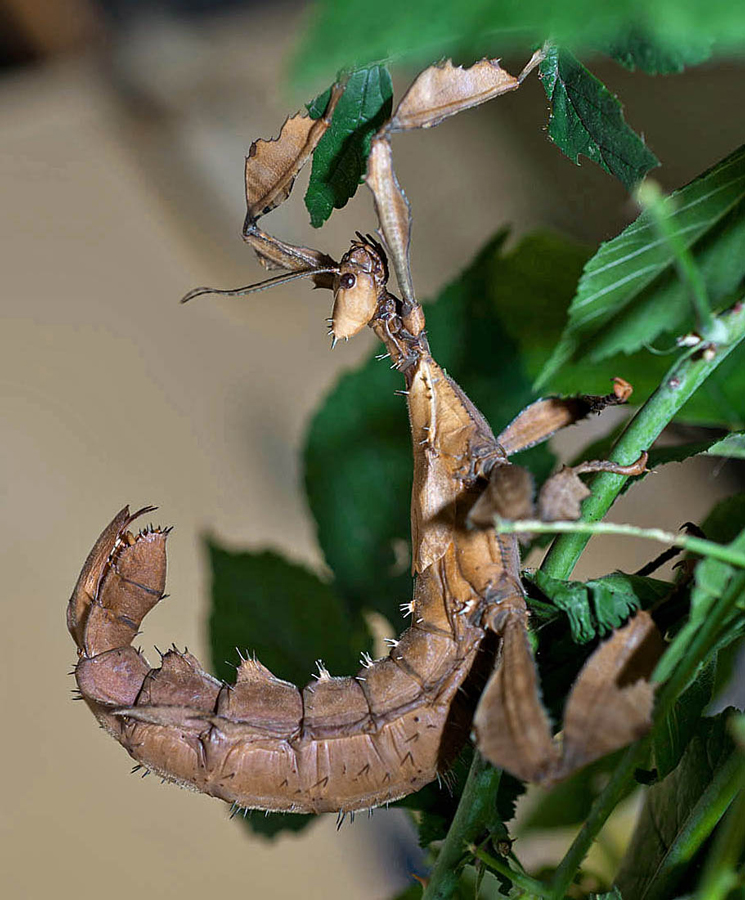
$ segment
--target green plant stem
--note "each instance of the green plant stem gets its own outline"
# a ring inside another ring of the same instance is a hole
[[[631,525],[600,522],[542,522],[538,520],[526,520],[516,521],[496,520],[495,525],[497,533],[552,533],[590,535],[603,534],[621,535],[642,538],[676,546],[695,553],[722,561],[741,568],[745,568],[745,555],[727,546],[693,536],[672,533],[659,529],[646,529]]]
[[[745,306],[737,304],[717,318],[726,337],[717,346],[710,345],[706,353],[703,347],[688,353],[673,365],[658,388],[630,421],[617,442],[610,457],[612,461],[627,465],[637,459],[642,452],[649,449],[662,431],[707,378],[745,337]],[[563,534],[552,545],[543,562],[541,569],[555,578],[565,579],[569,577],[589,538],[587,534]],[[609,473],[599,473],[592,482],[592,495],[582,504],[583,521],[596,522],[603,517],[614,501],[625,481],[627,476]]]
[[[684,633],[679,634],[670,646],[655,670],[652,680],[660,680],[660,672],[673,670],[671,676],[660,691],[655,711],[655,730],[665,726],[666,718],[677,698],[687,685],[720,637],[722,627],[745,589],[745,572],[733,579],[722,596],[713,606],[692,639]],[[650,740],[649,736],[628,749],[605,788],[596,799],[586,821],[556,870],[552,882],[554,900],[563,897],[597,834],[620,799],[633,776],[634,771],[644,760]]]
[[[522,872],[512,869],[505,860],[498,858],[475,846],[471,845],[469,848],[470,852],[490,869],[509,878],[515,886],[523,892],[523,896],[527,895],[542,898],[549,897],[550,893],[548,886],[534,879]]]
[[[457,887],[462,866],[469,856],[467,845],[473,844],[494,821],[497,795],[502,770],[494,769],[476,750],[473,758],[462,796],[447,835],[443,843],[421,900],[445,900],[453,895]]]

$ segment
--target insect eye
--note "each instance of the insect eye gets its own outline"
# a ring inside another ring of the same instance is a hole
[[[356,276],[350,273],[346,273],[341,277],[340,282],[340,287],[343,289],[350,289],[355,286],[356,280]]]

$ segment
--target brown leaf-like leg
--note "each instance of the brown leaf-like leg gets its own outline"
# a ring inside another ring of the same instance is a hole
[[[306,113],[300,113],[286,120],[277,138],[272,140],[257,140],[251,144],[245,163],[245,181],[247,204],[247,225],[274,209],[289,197],[296,177],[310,157],[330,125],[334,110],[344,90],[344,86],[338,83],[333,86],[330,98],[323,116],[314,120]]]
[[[497,59],[483,59],[468,68],[453,65],[452,60],[446,60],[429,67],[419,74],[402,98],[389,125],[390,131],[403,131],[419,128],[429,128],[438,124],[448,117],[486,102],[504,93],[517,89],[520,81],[501,68]]]
[[[492,764],[505,769],[523,780],[539,782],[550,776],[559,763],[559,752],[552,739],[549,719],[541,701],[536,666],[528,638],[525,613],[515,611],[508,614],[502,622],[486,623],[497,630],[501,643],[497,664],[482,694],[474,716],[473,729],[478,749]],[[494,610],[494,619],[503,615],[498,605]]]
[[[252,248],[262,266],[267,270],[282,269],[298,273],[318,273],[311,276],[316,287],[333,289],[334,272],[324,271],[329,269],[338,270],[338,264],[332,257],[320,251],[282,241],[260,229],[257,225],[246,222],[243,233],[243,238]]]
[[[542,442],[562,428],[575,423],[594,413],[599,413],[607,407],[625,404],[632,393],[632,387],[621,378],[614,378],[614,391],[604,396],[586,395],[564,398],[546,398],[538,400],[519,413],[497,438],[508,456]]]
[[[641,475],[645,470],[648,455],[645,451],[635,462],[627,466],[612,462],[600,460],[586,461],[574,467],[564,467],[545,482],[540,491],[537,504],[539,519],[547,522],[579,519],[581,514],[581,502],[590,496],[591,490],[578,478],[580,474],[607,472],[628,476]]]
[[[506,519],[514,520],[529,519],[534,515],[534,500],[535,488],[532,474],[525,468],[510,464],[496,465],[492,468],[486,488],[471,509],[467,521],[468,527],[492,528],[496,516]],[[530,535],[520,535],[521,542],[529,543]]]
[[[664,642],[648,611],[639,611],[594,652],[579,674],[566,705],[563,734],[564,754],[559,777],[566,777],[579,768],[634,741],[645,734],[651,728],[655,686],[648,681],[664,649]]]
[[[398,182],[393,168],[391,146],[384,133],[380,133],[373,139],[365,180],[373,194],[376,213],[380,224],[380,229],[392,261],[399,288],[407,305],[416,304],[410,268],[409,252],[411,232],[411,210],[406,196]]]
[[[245,180],[247,211],[242,237],[252,248],[262,266],[268,270],[281,269],[288,271],[291,275],[228,290],[205,287],[194,288],[182,298],[182,303],[204,294],[216,294],[236,296],[252,293],[297,278],[310,276],[316,287],[332,289],[338,265],[330,256],[318,250],[281,241],[258,227],[257,220],[278,206],[289,197],[297,175],[314,151],[318,143],[329,127],[335,107],[344,90],[343,84],[334,84],[324,116],[316,119],[301,113],[286,120],[278,137],[273,140],[260,140],[252,143],[245,164]]]

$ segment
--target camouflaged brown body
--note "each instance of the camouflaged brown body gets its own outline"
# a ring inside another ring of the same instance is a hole
[[[69,625],[82,654],[75,672],[80,690],[101,723],[139,763],[170,780],[245,807],[300,812],[348,811],[380,805],[417,790],[444,770],[467,737],[470,716],[459,717],[454,700],[473,666],[485,633],[481,624],[486,607],[511,593],[519,597],[517,548],[514,538],[465,528],[465,519],[481,489],[469,466],[497,445],[484,420],[430,356],[423,333],[402,337],[401,321],[384,300],[376,327],[406,377],[415,461],[415,482],[412,502],[415,584],[411,624],[385,659],[376,660],[352,677],[335,678],[323,673],[301,691],[249,658],[241,663],[235,685],[223,684],[208,674],[191,654],[170,650],[155,670],[131,644],[143,618],[162,596],[165,585],[165,532],[147,529],[134,538],[126,532],[132,518],[124,509],[104,532],[86,564],[70,604]]]
[[[257,219],[287,199],[295,178],[328,127],[343,85],[335,85],[324,116],[316,121],[302,114],[287,120],[277,141],[256,141],[246,160],[247,215],[243,235],[265,267],[291,273],[237,290],[194,289],[183,300],[212,292],[238,296],[303,276],[334,292],[332,338],[349,338],[369,323],[404,376],[412,435],[414,470],[411,510],[414,587],[411,624],[385,658],[371,662],[352,677],[334,679],[324,671],[301,691],[276,677],[255,660],[243,660],[234,685],[223,684],[204,671],[192,655],[169,650],[156,670],[131,645],[144,617],[164,595],[167,533],[149,528],[134,538],[127,530],[133,518],[125,507],[106,528],[88,557],[68,607],[68,627],[80,651],[76,675],[81,694],[101,723],[140,764],[172,781],[248,808],[302,812],[352,811],[381,805],[417,790],[443,771],[467,737],[476,698],[465,690],[472,674],[483,688],[473,719],[477,748],[492,762],[527,780],[551,781],[637,737],[649,726],[654,689],[645,680],[661,641],[648,614],[640,612],[589,659],[566,704],[564,749],[555,741],[540,697],[537,672],[529,643],[516,537],[494,533],[493,516],[519,517],[532,509],[532,479],[508,463],[507,456],[544,439],[559,428],[626,397],[629,386],[619,382],[610,396],[540,400],[521,412],[496,440],[479,411],[431,357],[424,329],[424,312],[415,299],[409,264],[410,206],[393,170],[389,133],[434,125],[446,117],[516,87],[542,57],[539,50],[516,80],[499,68],[497,60],[484,60],[465,71],[448,63],[426,70],[407,94],[393,118],[373,138],[366,177],[403,300],[386,293],[388,270],[384,249],[374,238],[359,236],[339,264],[322,252],[280,241],[258,228]],[[595,460],[581,470],[640,474],[646,455],[630,467]],[[593,719],[603,719],[606,735],[593,738]],[[576,483],[569,498],[578,505]]]

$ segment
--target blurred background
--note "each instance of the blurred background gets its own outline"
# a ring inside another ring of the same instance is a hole
[[[157,504],[159,522],[177,525],[170,542],[169,597],[147,620],[143,649],[178,643],[206,659],[207,582],[201,537],[212,532],[234,548],[272,546],[322,572],[322,563],[302,494],[297,455],[308,418],[339,372],[366,357],[373,342],[366,334],[330,354],[325,333],[329,303],[301,282],[247,299],[204,298],[182,309],[177,299],[197,283],[232,286],[258,280],[262,272],[239,236],[244,215],[243,158],[252,139],[276,135],[284,118],[326,85],[310,84],[302,95],[289,89],[288,63],[312,8],[299,2],[250,3],[245,0],[0,0],[0,255],[1,557],[6,609],[1,636],[4,798],[0,812],[0,883],[3,897],[125,898],[149,891],[163,897],[233,896],[386,898],[407,884],[410,872],[424,873],[413,830],[401,810],[380,811],[336,832],[334,817],[324,817],[303,835],[266,843],[229,818],[222,803],[129,775],[130,762],[120,747],[98,730],[85,705],[71,703],[73,647],[64,625],[64,607],[82,562],[99,532],[121,505]],[[461,269],[499,226],[512,225],[514,239],[534,228],[551,228],[592,244],[612,236],[636,215],[619,184],[588,162],[578,170],[545,140],[547,101],[536,78],[519,91],[425,133],[400,136],[394,146],[397,170],[414,209],[413,272],[420,296],[431,296]],[[678,187],[742,143],[743,66],[733,60],[665,78],[631,74],[600,60],[591,67],[624,101],[627,117],[664,163],[655,175],[666,190]],[[645,510],[637,510],[633,489],[617,507],[613,519],[670,528],[698,519],[740,483],[733,463],[696,459],[647,480]],[[365,189],[319,233],[308,226],[300,183],[293,201],[272,214],[270,231],[339,255],[352,232],[376,227]],[[583,559],[582,575],[638,566],[656,551],[631,542],[597,541]],[[536,866],[553,857],[571,836],[553,835],[520,845],[523,864]],[[398,69],[394,71],[399,97],[414,72]],[[558,448],[566,454],[588,431],[563,438]],[[618,852],[621,830],[607,835],[605,853]],[[523,61],[506,59],[505,68],[518,71]]]

